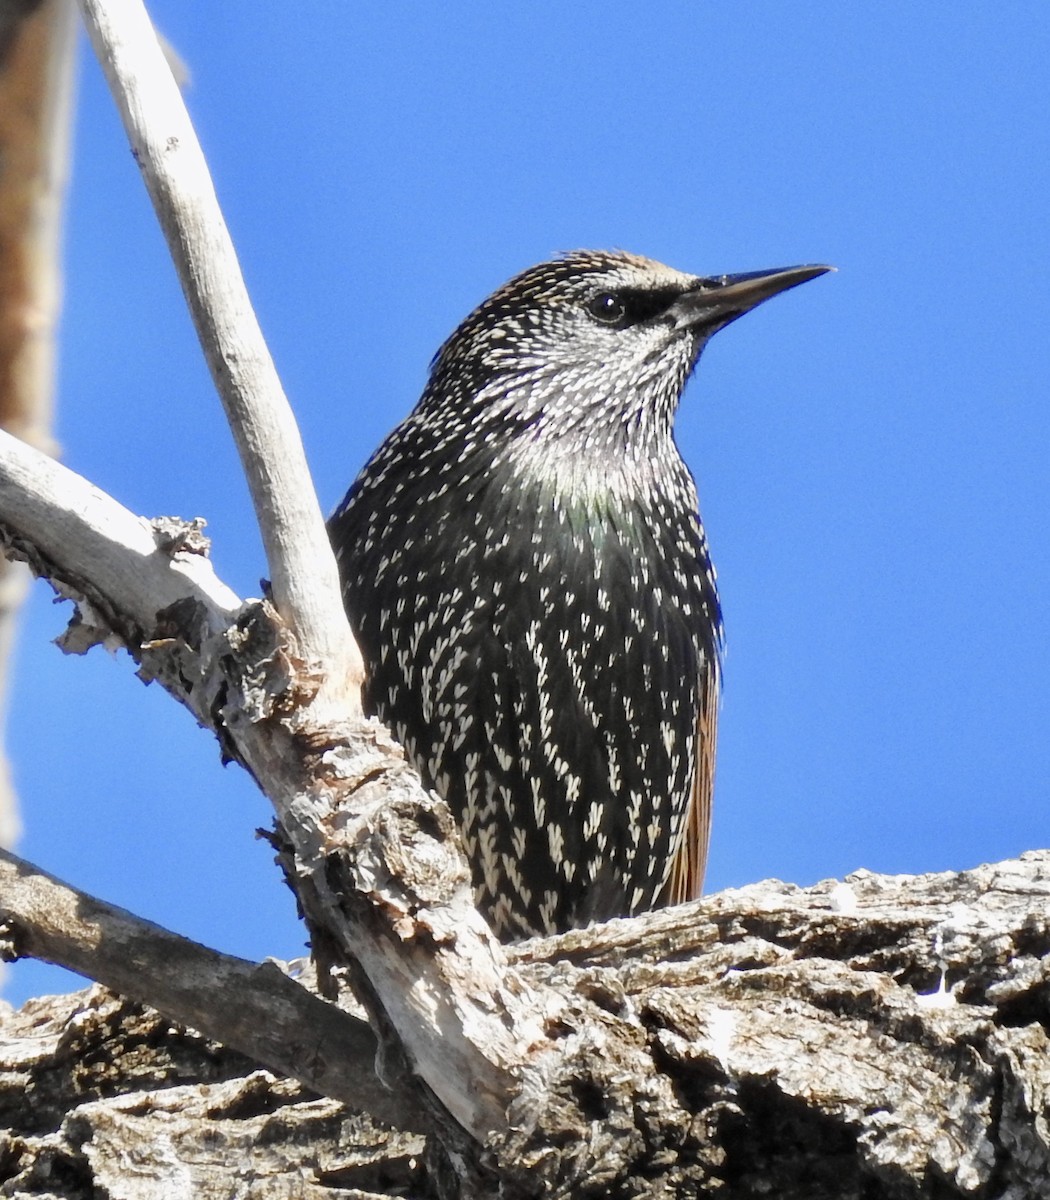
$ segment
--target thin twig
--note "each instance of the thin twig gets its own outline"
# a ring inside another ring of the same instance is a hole
[[[276,607],[294,634],[303,658],[326,666],[322,695],[337,712],[358,709],[362,666],[342,608],[336,567],[310,477],[299,432],[249,300],[235,252],[218,204],[209,171],[177,87],[141,0],[79,0],[89,34],[108,79],[174,261],[203,348],[235,438],[252,495],[269,564]]]

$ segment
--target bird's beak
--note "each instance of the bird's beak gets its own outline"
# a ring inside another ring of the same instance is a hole
[[[677,328],[719,329],[771,297],[835,269],[825,265],[806,265],[767,271],[748,272],[700,279],[694,288],[683,294],[672,306]]]

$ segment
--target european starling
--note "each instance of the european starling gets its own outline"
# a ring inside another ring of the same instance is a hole
[[[702,882],[709,833],[723,622],[693,479],[676,446],[672,431],[682,389],[709,337],[755,305],[828,269],[819,265],[714,277],[695,277],[627,253],[575,252],[520,273],[472,312],[439,350],[417,407],[372,456],[329,522],[349,616],[367,666],[366,707],[389,725],[427,784],[445,798],[459,821],[481,909],[502,938],[544,934],[695,897]]]

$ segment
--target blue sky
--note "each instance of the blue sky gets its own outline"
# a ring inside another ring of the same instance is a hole
[[[1050,845],[1050,653],[1047,632],[1050,413],[1047,365],[1050,9],[1040,3],[999,6],[648,3],[380,5],[210,5],[156,2],[151,11],[194,74],[189,100],[262,321],[299,419],[324,508],[333,506],[371,450],[416,400],[432,352],[472,306],[512,273],[561,249],[620,246],[702,274],[828,261],[840,270],[763,306],[712,342],[681,406],[677,437],[695,474],[719,572],[729,640],[709,888],[775,876],[805,884],[862,867],[890,873],[956,869]],[[219,948],[252,957],[301,952],[293,901],[252,830],[269,822],[268,806],[238,768],[220,768],[215,743],[158,689],[137,683],[127,657],[66,659],[50,645],[64,618],[38,584],[23,624],[9,733],[26,824],[21,853],[79,886]],[[98,70],[84,55],[69,224],[58,430],[66,461],[141,513],[207,517],[219,573],[251,595],[266,571],[234,455],[146,199]],[[71,986],[72,977],[31,963],[11,969],[9,998]]]

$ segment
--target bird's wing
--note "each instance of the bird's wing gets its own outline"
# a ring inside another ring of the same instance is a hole
[[[695,766],[689,800],[683,823],[679,842],[660,901],[661,905],[673,905],[696,899],[701,893],[706,866],[711,823],[720,684],[720,674],[717,664],[713,664],[705,673],[698,712],[695,746]]]

